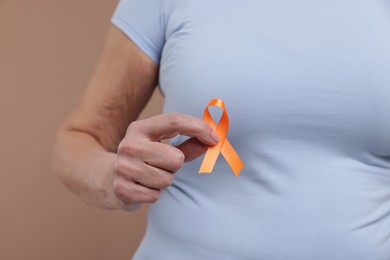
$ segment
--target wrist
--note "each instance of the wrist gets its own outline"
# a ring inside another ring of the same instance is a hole
[[[120,209],[119,208],[115,200],[115,196],[113,192],[113,187],[114,165],[117,155],[114,153],[104,151],[95,156],[91,166],[89,168],[90,171],[88,180],[86,180],[86,186],[88,186],[88,190],[82,198],[88,205],[95,206],[103,209],[110,210]]]

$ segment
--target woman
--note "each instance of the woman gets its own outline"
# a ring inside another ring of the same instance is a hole
[[[387,1],[340,0],[322,1],[257,1],[123,0],[116,9],[102,58],[89,85],[82,103],[60,127],[53,157],[55,168],[64,184],[87,203],[106,209],[132,210],[142,203],[153,203],[149,211],[147,232],[133,259],[254,259],[277,260],[293,259],[360,260],[390,260],[390,8]],[[212,128],[201,119],[203,110],[210,99],[217,97],[225,101],[230,118],[228,138],[246,165],[238,177],[234,176],[223,157],[219,158],[212,174],[197,174],[204,152],[220,140]],[[158,83],[165,97],[164,114],[144,120],[135,121]],[[159,142],[172,137],[171,144]]]

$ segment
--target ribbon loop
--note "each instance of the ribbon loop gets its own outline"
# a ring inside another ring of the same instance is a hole
[[[238,176],[244,165],[242,161],[235,150],[226,137],[227,135],[229,124],[229,119],[226,110],[224,102],[220,99],[211,99],[204,111],[204,119],[214,130],[221,140],[215,146],[209,147],[206,153],[200,168],[199,173],[211,173],[213,169],[219,155],[221,153],[233,171],[236,176]],[[209,111],[209,106],[216,106],[222,109],[223,111],[221,118],[218,125],[215,123]]]

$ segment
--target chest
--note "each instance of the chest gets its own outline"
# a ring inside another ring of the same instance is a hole
[[[203,109],[209,100],[216,97],[224,99],[230,111],[233,128],[228,133],[233,136],[276,138],[310,138],[338,142],[342,140],[347,143],[372,149],[379,153],[390,153],[390,36],[390,4],[386,1],[351,1],[310,1],[306,0],[292,1],[216,1],[211,2],[201,1],[183,1],[178,9],[173,8],[167,23],[167,39],[163,52],[160,70],[160,86],[165,95],[165,111],[176,111],[201,117]]]

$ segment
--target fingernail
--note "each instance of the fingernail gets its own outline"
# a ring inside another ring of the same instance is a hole
[[[215,141],[217,144],[219,142],[220,138],[219,137],[213,129],[211,136],[214,142]]]

